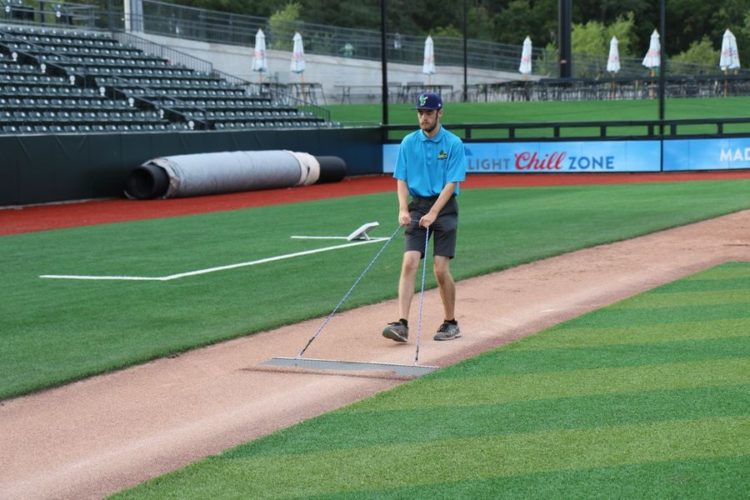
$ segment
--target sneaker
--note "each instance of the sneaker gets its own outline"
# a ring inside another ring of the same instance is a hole
[[[397,321],[388,324],[383,331],[382,334],[385,337],[398,342],[407,342],[408,336],[408,327],[401,322]]]
[[[461,336],[460,330],[457,324],[454,324],[447,321],[444,321],[437,331],[436,335],[434,336],[434,340],[438,341],[442,341],[455,339]]]

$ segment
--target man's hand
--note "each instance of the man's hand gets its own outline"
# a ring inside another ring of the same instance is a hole
[[[437,217],[438,216],[431,211],[426,214],[420,219],[419,224],[421,227],[428,228],[432,225]]]
[[[411,217],[408,209],[402,209],[400,210],[399,211],[399,224],[402,226],[406,226],[410,224],[411,222]]]

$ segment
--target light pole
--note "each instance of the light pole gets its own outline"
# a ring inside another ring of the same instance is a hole
[[[387,65],[387,56],[386,52],[387,48],[386,38],[387,34],[387,25],[386,21],[387,11],[387,0],[381,0],[380,4],[381,6],[381,59],[382,97],[382,124],[387,125],[389,120],[388,115],[388,88]]]

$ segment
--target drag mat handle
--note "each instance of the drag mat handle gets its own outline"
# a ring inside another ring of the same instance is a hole
[[[330,321],[338,310],[348,298],[358,284],[378,259],[385,249],[395,237],[401,228],[400,224],[393,233],[382,246],[373,258],[358,277],[350,288],[317,330],[297,356],[297,358],[301,358],[312,343],[321,333],[325,327]]]

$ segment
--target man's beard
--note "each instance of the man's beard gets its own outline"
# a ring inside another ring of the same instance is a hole
[[[429,134],[433,132],[436,128],[438,124],[436,120],[429,128],[425,128],[423,125],[422,129],[423,131]]]

